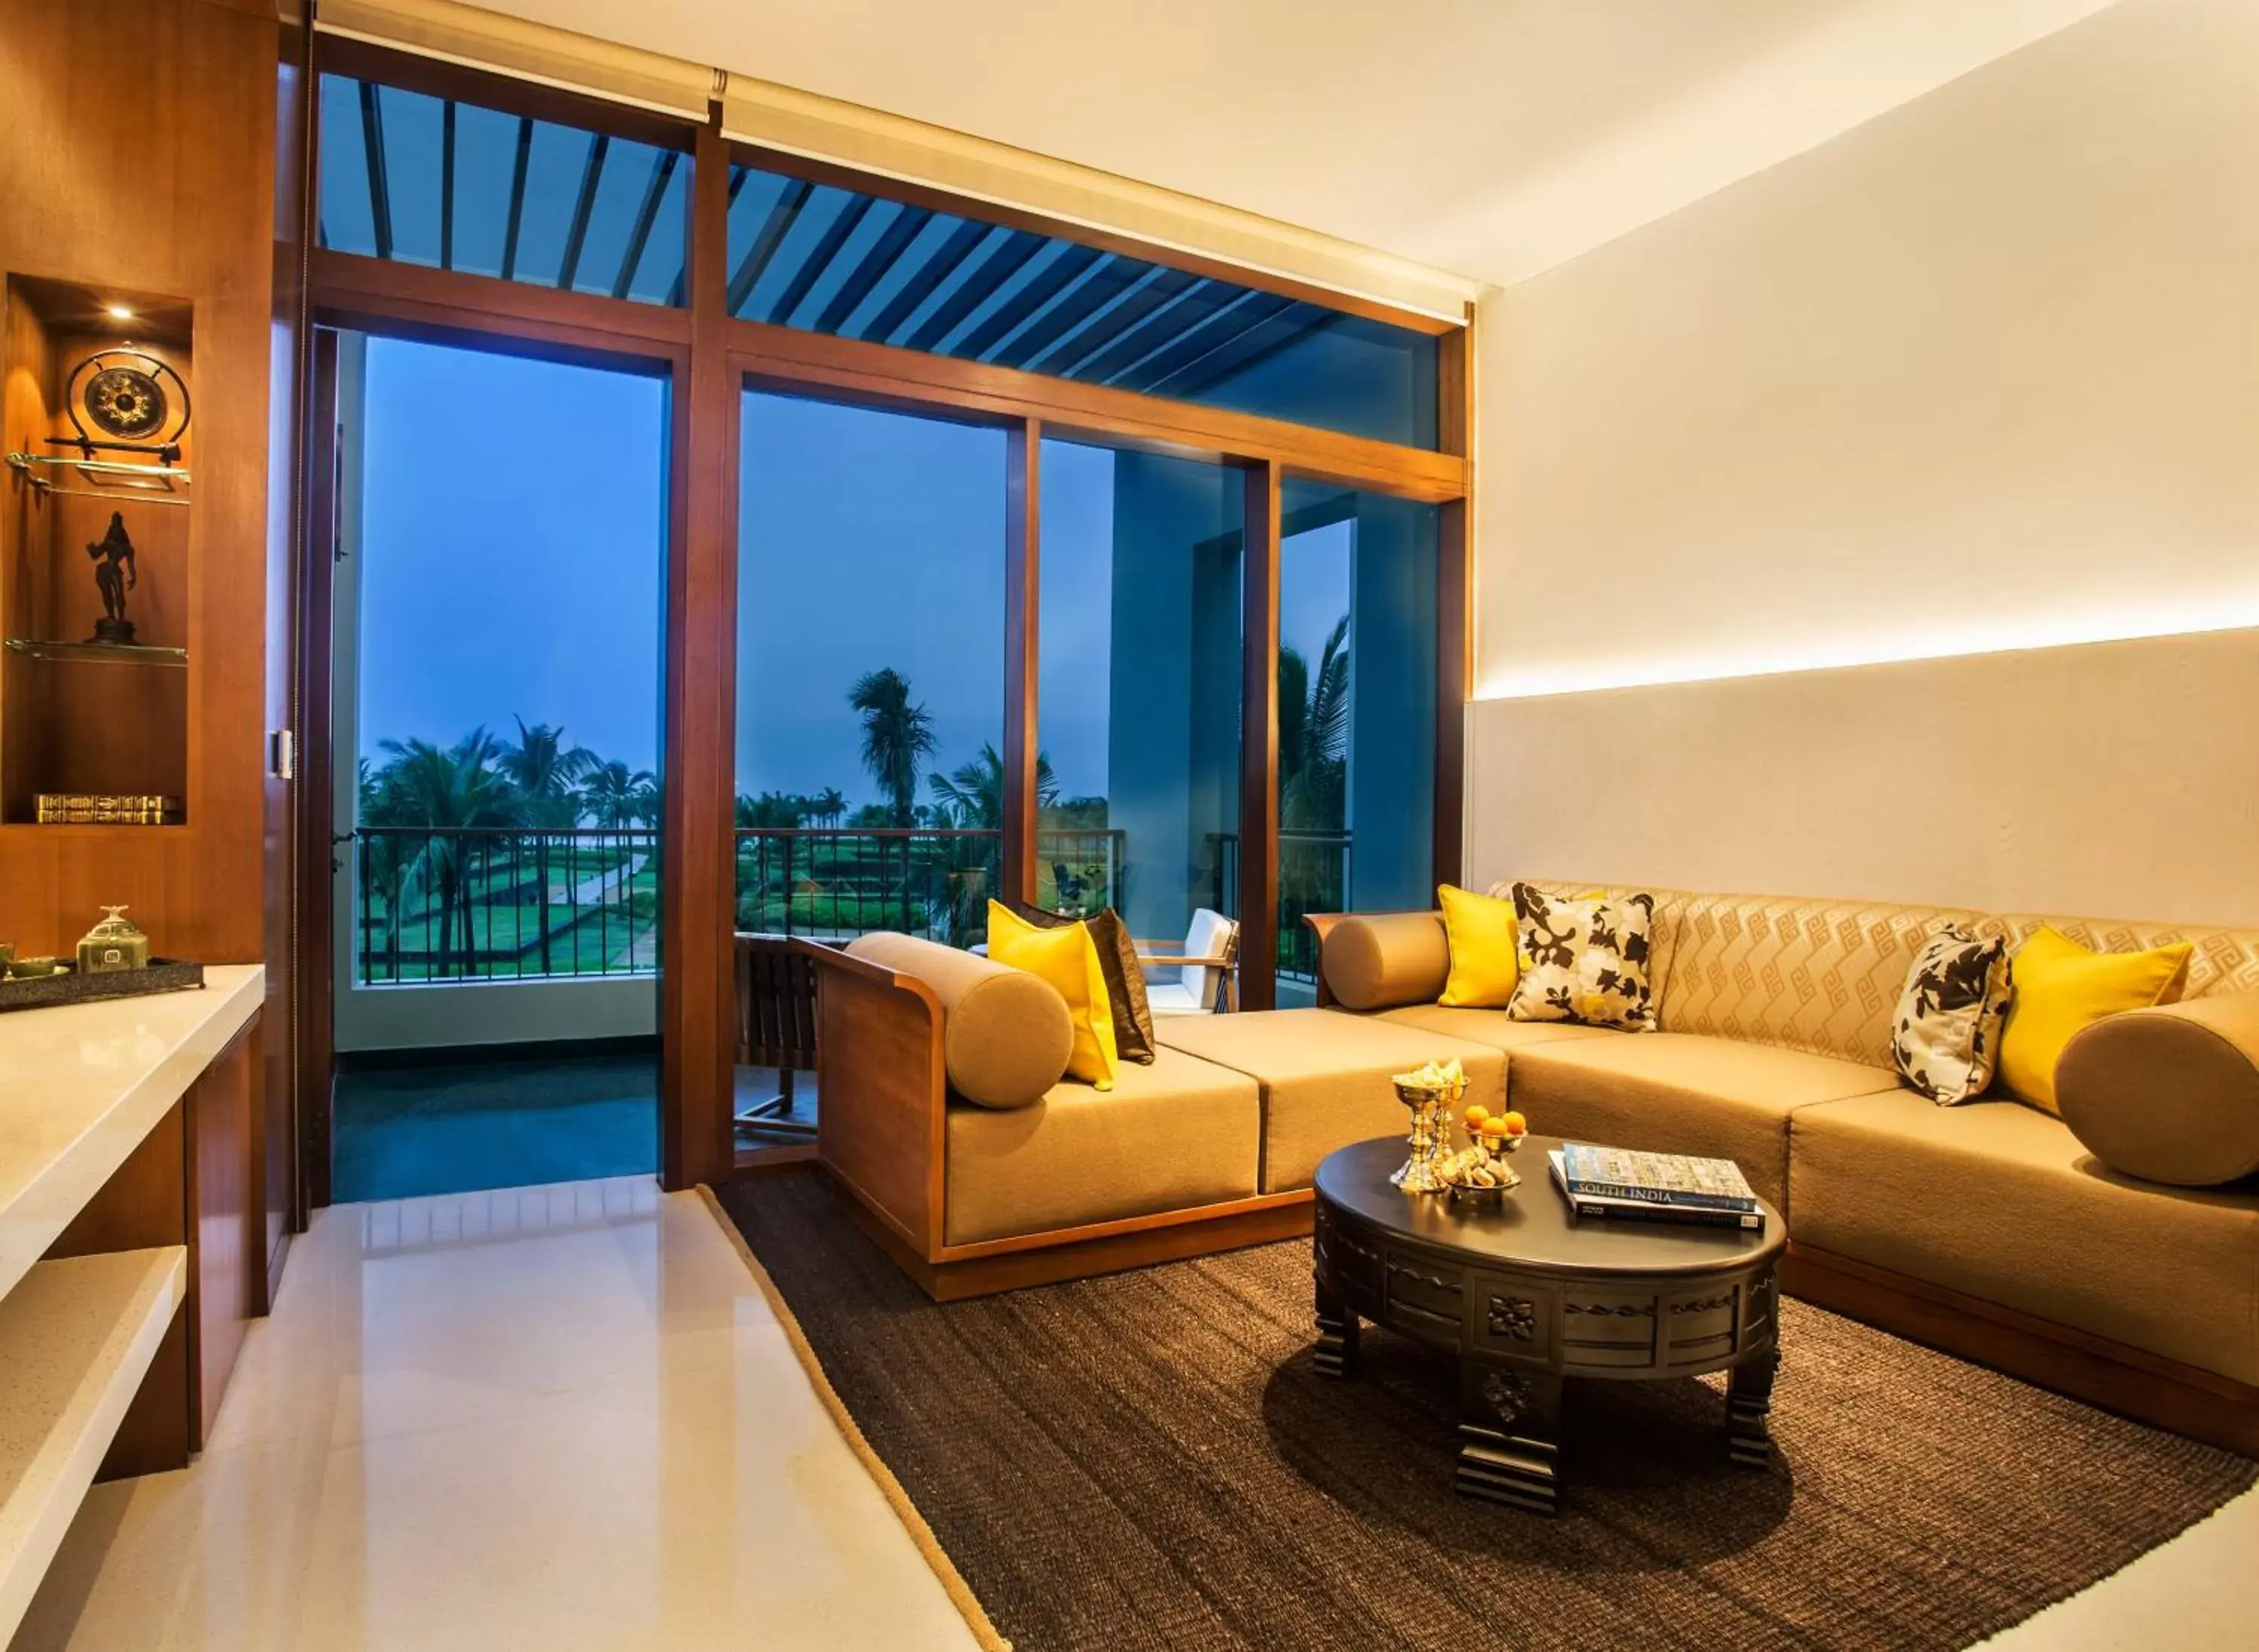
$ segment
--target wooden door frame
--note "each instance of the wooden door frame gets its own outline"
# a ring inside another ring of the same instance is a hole
[[[338,369],[337,331],[310,327],[310,372],[304,417],[306,465],[294,665],[297,678],[299,764],[295,830],[297,1015],[293,1063],[298,1116],[299,1202],[302,1213],[331,1202],[334,1064],[334,732],[333,724],[334,575],[339,522]]]
[[[733,1173],[734,844],[739,404],[749,386],[994,424],[1008,432],[1005,891],[1032,896],[1035,882],[1041,440],[1048,436],[1228,465],[1245,472],[1249,510],[1244,576],[1240,855],[1244,1004],[1257,1008],[1275,998],[1278,580],[1280,486],[1305,480],[1439,506],[1434,869],[1439,880],[1463,875],[1465,703],[1472,688],[1472,308],[1460,327],[1208,261],[1198,271],[1415,328],[1437,338],[1438,444],[1426,450],[966,360],[735,318],[727,312],[729,174],[733,160],[1058,235],[1184,268],[1184,253],[802,157],[773,154],[723,139],[718,104],[702,127],[323,35],[317,67],[687,149],[693,160],[686,232],[686,308],[675,309],[313,248],[306,258],[311,324],[566,361],[662,372],[671,384],[661,934],[662,1183],[680,1189]],[[321,832],[312,867],[327,867],[332,809],[326,795],[301,820],[301,852]],[[331,730],[308,718],[301,740],[310,759]],[[308,1189],[328,1192],[326,1150]]]
[[[665,672],[671,674],[691,618],[678,574],[691,515],[687,481],[692,460],[683,437],[691,387],[688,343],[609,327],[592,329],[552,317],[531,323],[479,277],[451,276],[436,289],[421,282],[407,292],[383,293],[350,281],[314,288],[310,311],[316,345],[315,388],[310,397],[305,548],[306,616],[297,652],[302,677],[301,801],[296,840],[300,864],[302,1028],[320,1021],[320,1037],[303,1036],[300,1057],[302,1186],[310,1207],[331,1202],[335,993],[350,986],[336,979],[332,856],[338,852],[331,673],[334,660],[334,572],[338,531],[337,338],[343,331],[638,374],[668,385],[670,420]],[[689,926],[691,914],[677,910],[675,821],[671,808],[661,831],[662,939],[660,1031],[663,1065],[681,1037],[669,1013],[670,993],[666,936]],[[670,1188],[713,1179],[716,1161],[662,1094],[659,1160]],[[665,693],[663,766],[677,765],[676,694]],[[708,990],[726,1007],[730,985],[725,924],[721,959]]]

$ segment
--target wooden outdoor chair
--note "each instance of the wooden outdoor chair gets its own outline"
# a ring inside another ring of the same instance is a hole
[[[743,1066],[767,1066],[779,1070],[779,1089],[774,1095],[737,1110],[737,1123],[776,1134],[814,1136],[815,1121],[795,1116],[797,1071],[815,1069],[817,1064],[816,971],[811,959],[782,936],[740,933],[735,936],[735,972],[738,1018],[737,1063]]]
[[[1161,1015],[1223,1013],[1236,1008],[1239,925],[1212,909],[1204,907],[1195,911],[1182,945],[1136,941],[1137,957],[1145,976],[1148,1001],[1152,1014]]]

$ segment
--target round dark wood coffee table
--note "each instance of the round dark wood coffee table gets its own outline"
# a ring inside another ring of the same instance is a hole
[[[1335,1378],[1354,1371],[1361,1318],[1460,1356],[1460,1444],[1454,1483],[1460,1494],[1550,1514],[1557,1509],[1561,1387],[1564,1377],[1656,1380],[1730,1370],[1725,1429],[1732,1461],[1757,1468],[1771,1462],[1768,1411],[1777,1364],[1778,1264],[1785,1247],[1785,1223],[1769,1205],[1764,1232],[1575,1217],[1550,1180],[1546,1154],[1558,1141],[1532,1136],[1514,1160],[1522,1184],[1495,1204],[1454,1201],[1448,1194],[1405,1194],[1388,1181],[1407,1152],[1400,1137],[1364,1142],[1330,1153],[1315,1171],[1316,1371]]]

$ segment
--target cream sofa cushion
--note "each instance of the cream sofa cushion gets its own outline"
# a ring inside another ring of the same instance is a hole
[[[1941,1109],[1907,1090],[1802,1108],[1789,1131],[1798,1243],[1848,1257],[2248,1383],[2259,1383],[2259,1191],[2198,1192],[2163,1188],[2113,1173],[2086,1151],[2062,1121],[2006,1100]]]
[[[945,1241],[953,1245],[1058,1229],[1249,1197],[1255,1192],[1260,1122],[1259,1091],[1252,1079],[1164,1047],[1151,1065],[1123,1064],[1112,1092],[1101,1093],[1081,1082],[1060,1081],[1031,1107],[1008,1111],[954,1104],[946,1119]]]
[[[1755,1190],[1798,1223],[1786,1175],[1786,1122],[1793,1111],[1814,1104],[1899,1087],[1895,1074],[1886,1069],[1792,1050],[1684,1034],[1659,1033],[1537,1045],[1514,1050],[1509,1057],[1508,1103],[1525,1115],[1535,1133],[1637,1150],[1730,1158],[1739,1165]]]
[[[1361,1011],[1423,1001],[1432,1003],[1442,994],[1450,974],[1450,958],[1444,922],[1440,912],[1430,911],[1349,915],[1327,935],[1321,957],[1327,986],[1343,1008]]]
[[[920,979],[933,992],[943,1010],[943,1041],[947,1079],[955,1095],[982,1106],[1009,1109],[1031,1105],[1058,1083],[1065,1072],[1076,1038],[1068,1007],[1058,990],[1037,976],[949,946],[900,933],[876,932],[856,938],[846,949],[848,955]]]
[[[1162,1043],[1247,1074],[1259,1082],[1263,1098],[1263,1193],[1292,1191],[1309,1186],[1319,1160],[1336,1148],[1374,1136],[1405,1135],[1409,1118],[1391,1082],[1393,1076],[1433,1059],[1459,1058],[1470,1079],[1466,1100],[1498,1110],[1505,1102],[1505,1056],[1490,1046],[1328,1008],[1166,1019],[1156,1028]]]
[[[1568,1040],[1631,1036],[1616,1029],[1571,1022],[1521,1022],[1514,1020],[1502,1008],[1459,1008],[1430,1002],[1401,1007],[1382,1011],[1374,1018],[1451,1038],[1462,1039],[1510,1051],[1530,1045]]]
[[[2259,1174],[2259,992],[2216,993],[2201,1000],[2105,1016],[2071,1038],[2052,1075],[2058,1114],[2080,1142],[2109,1167],[2142,1179],[2183,1186],[2224,1186]]]
[[[1660,1022],[1663,1030],[1731,1038],[1888,1068],[1894,1012],[1912,961],[1926,936],[1950,920],[1985,933],[1982,915],[1938,908],[1729,894],[1688,895],[1677,915],[1672,965],[1662,994]]]

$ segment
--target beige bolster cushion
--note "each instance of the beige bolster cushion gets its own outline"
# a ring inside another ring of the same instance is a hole
[[[992,1107],[1014,1108],[1033,1105],[1062,1079],[1073,1039],[1067,1005],[1057,989],[1033,974],[938,943],[901,934],[881,932],[858,937],[845,951],[856,958],[917,979],[931,989],[942,1006],[944,1063],[951,1088],[965,1100]]]
[[[2210,997],[2106,1016],[2075,1036],[2058,1061],[2055,1079],[2061,1116],[2080,1142],[2107,1166],[2133,1177],[2182,1186],[2218,1186],[2259,1172],[2259,991]]]
[[[1437,1000],[1450,976],[1450,956],[1442,915],[1438,912],[1360,915],[1348,917],[1335,925],[1323,941],[1322,965],[1328,987],[1343,1008],[1372,1010]]]

